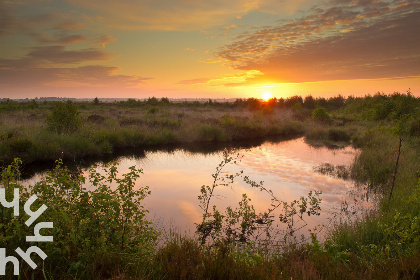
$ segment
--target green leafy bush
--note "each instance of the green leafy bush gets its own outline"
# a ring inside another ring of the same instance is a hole
[[[330,117],[327,111],[324,107],[318,106],[313,110],[312,114],[312,118],[316,121],[321,122],[328,122],[330,119]]]
[[[149,107],[147,110],[148,114],[156,114],[159,110],[159,108],[155,106],[151,106],[153,107]]]
[[[265,241],[275,242],[275,239],[280,237],[285,241],[289,236],[293,236],[297,230],[302,229],[295,226],[296,219],[307,225],[304,219],[305,213],[309,216],[320,215],[320,206],[321,200],[318,196],[323,192],[315,191],[314,194],[311,190],[307,197],[302,197],[289,203],[278,199],[271,190],[264,187],[262,182],[257,182],[252,180],[247,176],[243,176],[243,171],[232,173],[224,171],[228,164],[236,164],[240,159],[239,154],[234,155],[232,150],[223,150],[223,159],[216,168],[216,172],[212,174],[213,180],[213,185],[203,185],[201,188],[201,193],[198,197],[200,203],[200,207],[203,211],[203,218],[201,223],[197,225],[197,232],[202,245],[219,246],[226,242],[230,244],[246,244],[251,251],[255,252],[254,244],[259,241]],[[215,191],[222,187],[231,187],[236,178],[242,178],[245,183],[251,188],[267,193],[271,202],[266,211],[262,213],[257,214],[251,201],[245,193],[242,194],[242,198],[235,209],[228,206],[224,212],[219,211],[215,205],[211,206],[213,198],[216,197]],[[279,231],[273,233],[274,223],[277,217],[280,223],[287,225],[284,236],[280,236]]]
[[[23,204],[30,196],[35,195],[39,198],[30,207],[38,210],[44,203],[48,208],[35,222],[53,222],[53,228],[44,228],[41,234],[45,236],[53,236],[53,242],[37,244],[48,257],[42,264],[39,258],[32,258],[39,264],[35,271],[23,264],[20,270],[24,279],[28,279],[33,272],[36,279],[40,279],[41,275],[46,273],[57,278],[70,275],[75,278],[85,279],[109,277],[95,273],[116,270],[118,265],[124,265],[126,256],[135,259],[150,258],[153,254],[158,234],[144,217],[148,211],[143,208],[142,202],[150,193],[147,187],[139,186],[135,184],[142,171],[131,166],[128,173],[118,176],[117,165],[114,163],[105,167],[106,175],[101,175],[94,167],[89,170],[89,174],[87,178],[70,173],[63,165],[61,161],[57,161],[57,166],[52,170],[47,172],[35,185],[25,187],[19,183],[20,173],[19,169],[20,159],[16,161],[1,172],[1,184],[4,189],[9,202],[15,187],[20,191],[20,213],[24,213]],[[11,253],[19,246],[25,251],[31,245],[25,241],[26,236],[33,236],[34,229],[25,225],[26,219],[13,215],[13,208],[0,207],[0,227],[3,233],[0,237],[0,247]],[[99,267],[109,260],[110,268]],[[12,275],[13,271],[8,271],[7,275]]]
[[[60,134],[63,133],[72,133],[76,131],[81,127],[82,123],[81,119],[79,115],[80,114],[77,107],[72,101],[68,100],[67,102],[63,103],[59,103],[55,105],[51,114],[48,116],[47,121],[48,128],[53,131]]]
[[[385,249],[388,255],[392,257],[416,253],[420,250],[420,179],[419,179],[413,193],[409,198],[405,200],[405,207],[404,211],[396,211],[392,219],[380,225],[381,229],[384,231],[386,240]]]

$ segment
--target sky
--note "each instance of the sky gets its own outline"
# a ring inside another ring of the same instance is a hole
[[[280,98],[296,95],[322,97],[341,95],[363,96],[368,94],[410,91],[420,97],[420,0],[404,0],[202,0],[0,0],[0,98],[68,97],[85,98],[145,98],[153,96],[175,98],[241,98],[269,96]]]

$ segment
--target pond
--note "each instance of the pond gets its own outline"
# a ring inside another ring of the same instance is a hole
[[[223,170],[231,173],[241,171],[251,179],[258,182],[262,181],[265,188],[271,190],[278,199],[289,203],[294,200],[307,195],[309,191],[322,191],[321,197],[321,215],[304,219],[308,225],[301,230],[303,234],[316,227],[320,232],[340,216],[343,202],[347,202],[349,207],[368,208],[372,206],[368,203],[360,200],[361,194],[352,182],[315,172],[315,168],[326,163],[337,165],[350,166],[358,152],[352,146],[338,149],[331,149],[324,147],[314,147],[307,144],[302,138],[278,142],[266,142],[250,148],[240,148],[236,151],[240,156],[240,160],[236,164],[230,164]],[[159,151],[145,152],[140,156],[122,156],[117,159],[119,163],[119,172],[128,172],[129,167],[134,165],[142,169],[144,173],[137,182],[138,185],[148,185],[152,194],[144,200],[145,208],[149,210],[148,218],[153,221],[156,228],[162,231],[176,231],[182,234],[192,235],[195,231],[197,223],[201,223],[203,211],[200,207],[198,197],[202,185],[212,185],[213,180],[212,175],[223,158],[222,150],[204,153],[191,152],[184,149],[176,149],[172,151]],[[239,178],[229,186],[220,186],[215,189],[215,195],[210,204],[216,204],[220,211],[229,206],[236,208],[244,192],[250,197],[257,213],[268,209],[271,202],[267,193],[252,188]],[[32,184],[40,175],[38,174],[26,181]],[[83,168],[85,175],[87,169]]]

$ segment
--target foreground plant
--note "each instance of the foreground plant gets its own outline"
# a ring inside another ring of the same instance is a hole
[[[259,242],[268,245],[276,243],[280,239],[286,241],[288,236],[294,236],[295,233],[307,225],[304,218],[305,214],[309,216],[320,215],[320,206],[321,200],[319,196],[322,192],[318,191],[310,192],[307,197],[302,197],[289,203],[278,199],[271,190],[264,187],[262,182],[256,182],[252,180],[247,176],[243,176],[243,170],[236,173],[230,173],[224,170],[228,164],[236,164],[240,159],[240,155],[229,150],[224,150],[223,155],[223,159],[216,169],[216,173],[212,174],[213,182],[212,186],[201,186],[201,193],[198,197],[201,209],[204,211],[202,223],[197,224],[197,232],[202,245],[206,244],[218,246],[224,242],[233,243],[239,242],[244,244],[251,245]],[[217,209],[216,204],[210,209],[212,199],[218,196],[215,192],[218,187],[232,187],[231,185],[235,179],[241,177],[250,188],[254,188],[266,193],[271,201],[267,210],[261,213],[257,214],[251,201],[246,194],[242,194],[242,199],[239,203],[239,207],[234,209],[229,206],[223,213]],[[277,222],[286,224],[286,229],[282,231],[275,230],[272,225]]]
[[[24,277],[35,276],[57,276],[69,274],[79,278],[84,278],[100,277],[101,272],[110,275],[121,269],[126,269],[129,263],[126,259],[135,260],[148,260],[153,254],[159,233],[151,227],[151,223],[144,218],[147,212],[142,205],[142,200],[150,194],[148,187],[136,186],[136,182],[143,170],[130,167],[129,172],[118,177],[117,164],[113,163],[105,167],[106,176],[98,173],[95,166],[91,168],[87,177],[71,174],[60,159],[54,169],[45,173],[41,179],[32,186],[24,186],[19,182],[20,174],[19,168],[20,160],[16,159],[13,163],[3,170],[1,184],[5,189],[7,199],[10,200],[15,188],[19,189],[21,201],[21,209],[28,197],[35,195],[39,198],[34,202],[32,208],[37,209],[43,204],[48,207],[42,216],[38,218],[37,222],[53,222],[53,228],[41,230],[42,236],[53,236],[53,242],[40,244],[41,249],[48,256],[42,264],[40,258],[32,257],[39,267],[34,271],[26,265],[20,266],[21,273]],[[29,228],[24,223],[27,219],[13,216],[13,209],[2,207],[0,213],[0,247],[11,253],[19,246],[25,251],[31,245],[25,241],[25,237],[34,233],[33,225]],[[5,275],[13,275],[11,270]]]

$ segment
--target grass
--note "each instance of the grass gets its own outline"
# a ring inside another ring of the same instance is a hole
[[[104,242],[103,232],[94,227],[87,227],[77,238],[67,235],[69,227],[62,227],[60,245],[67,254],[65,258],[49,253],[45,266],[34,271],[25,267],[22,271],[24,278],[40,278],[45,273],[48,279],[279,279],[420,279],[420,160],[420,139],[418,135],[420,100],[409,95],[392,94],[361,98],[334,98],[330,100],[316,99],[310,107],[297,97],[270,102],[276,106],[260,104],[256,100],[238,101],[232,104],[196,103],[173,104],[167,100],[152,99],[142,102],[132,100],[118,104],[78,104],[82,126],[73,133],[58,133],[47,129],[47,120],[55,104],[50,103],[21,105],[9,101],[0,105],[0,153],[3,163],[18,155],[29,161],[50,160],[58,158],[75,158],[105,155],[129,148],[143,149],[192,144],[219,144],[227,146],[238,141],[257,139],[269,139],[274,136],[285,138],[305,135],[306,141],[311,144],[342,146],[352,144],[362,150],[347,172],[351,178],[367,188],[376,199],[377,206],[370,212],[357,219],[344,220],[332,226],[324,243],[320,244],[314,235],[311,242],[305,244],[291,243],[279,249],[273,245],[270,250],[250,244],[222,242],[213,247],[201,245],[197,239],[174,235],[164,237],[162,245],[153,247],[153,251],[145,257],[132,248],[119,249],[119,243]],[[77,208],[77,215],[84,215],[84,223],[93,224],[103,222],[87,214],[94,207],[103,208],[92,201],[86,209],[81,199],[64,206]],[[393,194],[389,200],[398,150],[399,138],[403,139]],[[114,225],[119,239],[127,233],[109,220],[108,232]],[[74,178],[57,177],[57,186],[69,184]],[[79,250],[94,241],[102,245],[101,250],[93,247],[89,250]],[[313,116],[316,105],[323,106],[321,117]],[[147,246],[138,241],[139,252]],[[11,218],[1,210],[2,218]],[[6,222],[1,228],[11,230]],[[129,220],[121,223],[131,227]],[[66,216],[68,220],[73,219],[73,214]],[[65,211],[58,207],[55,211]],[[322,116],[328,116],[327,122]]]
[[[350,145],[352,136],[356,133],[352,127],[346,127],[344,128],[340,126],[327,127],[319,125],[318,123],[314,123],[307,131],[305,135],[305,139],[307,143],[312,145],[319,146],[323,146],[323,145],[332,147],[336,146],[337,147]]]
[[[70,159],[109,154],[121,149],[132,148],[148,149],[153,148],[161,148],[168,145],[179,145],[211,142],[218,143],[226,143],[240,140],[259,139],[266,139],[273,136],[282,137],[290,137],[303,135],[303,126],[301,121],[295,121],[288,110],[272,109],[268,115],[262,110],[253,112],[243,108],[230,108],[220,107],[210,108],[203,106],[195,107],[174,105],[156,106],[150,107],[146,106],[133,108],[122,106],[118,104],[105,104],[97,106],[78,104],[79,108],[78,120],[82,123],[80,128],[69,131],[50,129],[52,104],[46,103],[34,109],[17,110],[0,112],[0,161],[6,163],[19,156],[26,162],[31,161],[53,161],[58,158]]]

